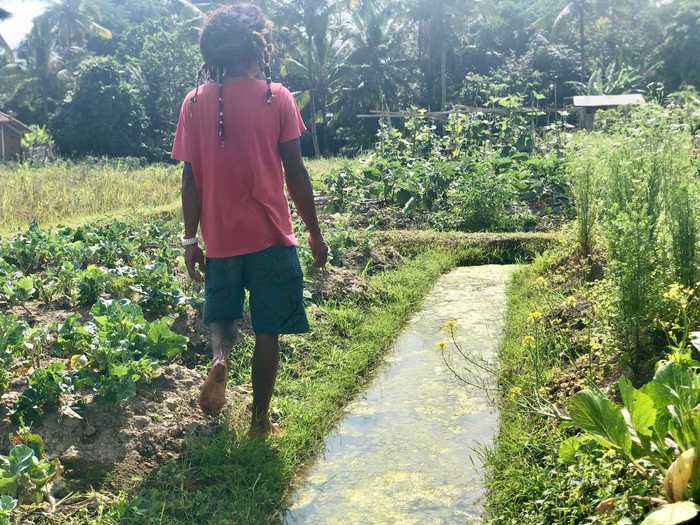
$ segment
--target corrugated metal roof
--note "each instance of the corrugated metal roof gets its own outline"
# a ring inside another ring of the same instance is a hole
[[[632,105],[639,105],[645,103],[644,97],[640,94],[627,94],[623,95],[608,95],[586,96],[573,96],[573,103],[575,107],[608,107]]]
[[[22,131],[28,132],[31,131],[31,128],[14,117],[6,113],[0,112],[0,123],[4,123],[12,125],[17,128],[18,128]]]

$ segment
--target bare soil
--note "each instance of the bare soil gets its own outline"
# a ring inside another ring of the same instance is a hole
[[[181,452],[187,434],[212,432],[218,425],[218,420],[206,417],[197,406],[198,394],[206,376],[205,370],[193,370],[177,364],[171,364],[161,368],[161,374],[149,384],[140,386],[137,395],[126,403],[118,405],[83,395],[80,399],[64,400],[73,405],[78,402],[84,405],[80,419],[55,411],[45,415],[41,425],[33,429],[44,437],[47,453],[60,459],[65,470],[66,489],[86,488],[92,486],[128,488],[138,485],[147,474],[161,464],[176,457]],[[21,383],[15,385],[0,401],[0,449],[9,448],[9,435],[17,429],[10,422],[8,409],[19,396],[23,387]],[[226,411],[245,411],[251,400],[250,388],[245,385],[228,388]]]

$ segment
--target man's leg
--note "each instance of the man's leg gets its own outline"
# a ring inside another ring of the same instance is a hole
[[[225,393],[228,376],[229,355],[238,338],[238,330],[235,322],[212,322],[210,326],[210,336],[213,355],[212,366],[201,392],[199,402],[201,409],[210,416],[218,416],[226,403]]]
[[[269,415],[269,408],[277,373],[279,361],[279,337],[275,335],[256,334],[256,341],[252,364],[253,403],[251,429],[251,436],[255,437],[267,435],[275,430],[271,423]]]

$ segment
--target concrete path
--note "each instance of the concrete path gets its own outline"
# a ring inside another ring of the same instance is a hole
[[[422,310],[410,321],[365,395],[349,405],[346,416],[336,430],[328,436],[324,454],[308,471],[283,519],[286,525],[347,524],[454,524],[479,523],[484,495],[480,449],[492,443],[498,425],[498,414],[481,392],[470,389],[455,379],[443,362],[436,342],[446,339],[441,327],[446,320],[456,319],[458,323],[458,341],[463,348],[487,358],[495,358],[502,332],[506,285],[516,266],[490,266],[459,268],[441,277],[426,299]]]

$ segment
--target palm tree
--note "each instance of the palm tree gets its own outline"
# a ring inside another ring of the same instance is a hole
[[[69,50],[75,47],[83,47],[88,35],[93,34],[109,40],[113,35],[110,30],[97,23],[99,13],[94,3],[83,0],[51,0],[52,5],[45,13],[52,25],[52,30],[56,38],[56,43],[60,48]]]
[[[283,68],[285,73],[298,76],[305,81],[311,115],[310,124],[315,156],[328,149],[328,111],[332,101],[332,95],[340,86],[343,70],[349,51],[349,47],[342,33],[336,25],[340,0],[295,0],[288,3],[280,4],[280,13],[293,29],[299,42],[294,48],[295,57],[286,58]],[[320,137],[317,129],[320,123],[322,132]]]
[[[447,72],[448,48],[451,42],[456,40],[457,27],[464,24],[455,22],[467,17],[472,11],[477,3],[473,0],[412,0],[411,15],[417,21],[418,54],[425,85],[425,104],[433,109],[445,107],[447,100]]]
[[[350,31],[349,38],[352,45],[352,52],[348,58],[347,76],[361,99],[365,109],[378,109],[389,110],[392,102],[396,101],[402,87],[408,84],[410,72],[416,61],[406,57],[403,40],[405,25],[400,17],[394,15],[390,8],[379,6],[371,0],[365,0],[360,8],[353,11],[353,26]]]
[[[52,28],[52,20],[45,14],[35,19],[32,29],[25,40],[19,48],[17,54],[19,58],[16,89],[14,98],[21,97],[27,106],[35,107],[35,120],[46,123],[56,101],[62,98],[63,94],[61,88],[58,74],[62,67],[63,63],[61,56],[55,50],[55,38]]]
[[[553,32],[562,21],[573,14],[577,17],[578,31],[580,62],[580,70],[581,82],[586,82],[588,77],[587,72],[586,41],[585,27],[586,15],[588,4],[587,0],[572,0],[563,7],[556,18],[552,26]]]
[[[0,48],[9,58],[13,57],[13,53],[11,47],[4,38],[0,34]],[[8,20],[12,15],[10,12],[4,9],[0,8],[0,21]]]

